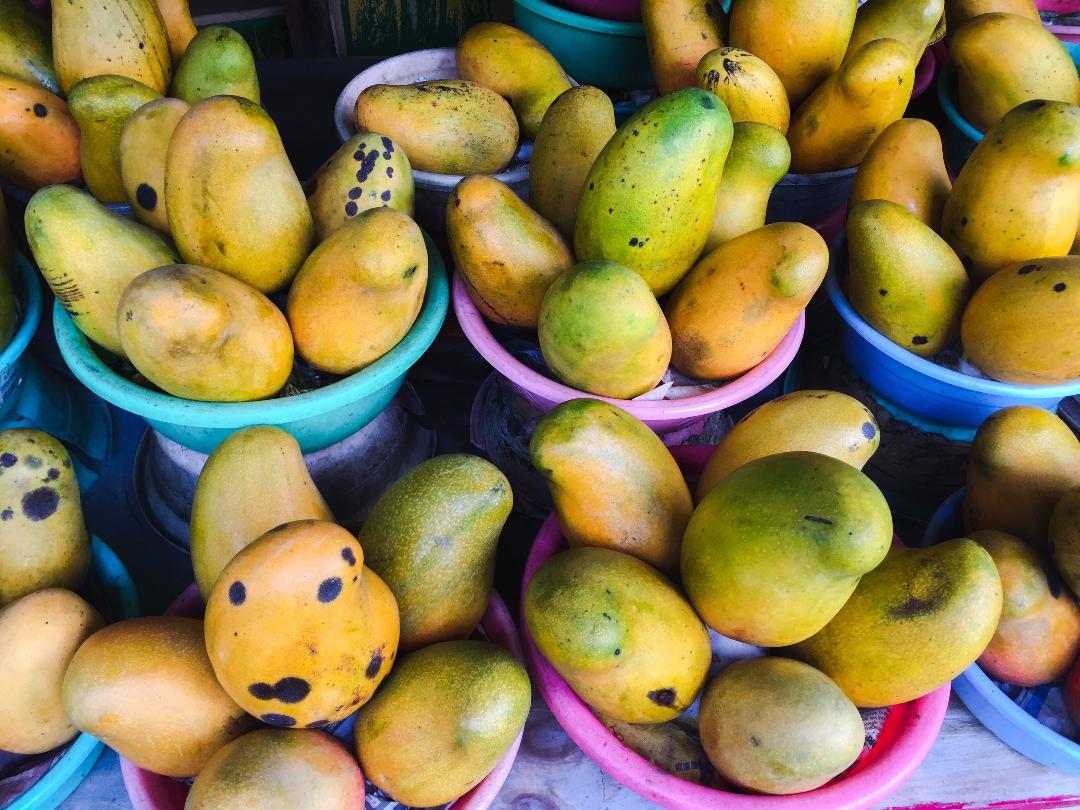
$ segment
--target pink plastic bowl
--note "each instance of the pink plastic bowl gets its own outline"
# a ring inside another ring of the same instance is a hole
[[[630,22],[641,22],[641,0],[557,0],[557,4],[581,14],[597,18]]]
[[[120,757],[120,766],[126,790],[135,810],[183,810],[188,791],[187,785],[174,779],[147,771]],[[495,768],[475,787],[450,805],[456,810],[485,810],[490,807],[505,781],[514,763],[522,738],[520,734]],[[481,624],[490,641],[506,648],[518,659],[524,661],[522,646],[515,625],[506,605],[499,595],[493,591]],[[204,607],[196,585],[192,584],[182,592],[165,613],[201,619]],[[363,810],[365,803],[357,810]]]
[[[922,57],[916,67],[913,90],[911,98],[914,99],[919,97],[929,88],[933,81],[937,68],[937,61],[936,52],[933,46],[925,49]]]
[[[623,745],[590,711],[538,650],[528,630],[522,609],[521,627],[532,678],[556,719],[572,740],[609,775],[642,796],[670,810],[858,810],[876,804],[898,788],[920,764],[938,735],[949,700],[950,688],[948,684],[918,700],[892,707],[877,741],[868,754],[844,774],[816,791],[786,796],[751,795],[720,790],[693,784],[666,772]],[[533,575],[546,560],[566,546],[554,513],[542,524],[527,561],[522,586],[522,608],[526,589]],[[686,476],[698,476],[714,448],[701,445],[669,448]]]

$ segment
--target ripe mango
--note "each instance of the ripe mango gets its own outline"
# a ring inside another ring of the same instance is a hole
[[[421,309],[428,280],[428,255],[422,232],[409,216],[392,208],[376,208],[365,211],[336,230],[311,253],[297,274],[289,292],[287,312],[298,352],[312,365],[335,374],[351,374],[375,362],[393,348],[411,329]]]
[[[479,641],[452,641],[430,646],[402,658],[384,688],[358,712],[353,738],[361,766],[370,781],[402,804],[426,807],[450,803],[477,785],[499,762],[523,728],[530,708],[530,682],[524,667],[509,652],[493,644]]]
[[[613,719],[633,723],[661,723],[672,719],[689,707],[704,684],[711,658],[708,631],[678,590],[651,566],[635,558],[607,548],[573,548],[551,557],[539,568],[527,586],[523,604],[523,617],[539,650],[586,704]]]
[[[497,323],[533,328],[537,325],[544,296],[553,280],[575,263],[570,248],[554,226],[537,213],[501,181],[487,175],[473,175],[460,181],[448,200],[446,215],[446,232],[454,262],[473,302],[487,318]]]
[[[0,606],[41,588],[58,587],[77,589],[82,585],[91,563],[91,545],[84,523],[79,489],[69,455],[63,445],[53,437],[36,429],[21,428],[0,431]]]
[[[17,78],[0,75],[0,177],[31,191],[53,183],[78,182],[81,178],[79,127],[64,101],[41,87]]]
[[[54,70],[50,28],[47,18],[24,0],[0,0],[0,18],[5,22],[0,29],[0,73],[38,85],[54,94],[60,93],[59,81]]]
[[[716,94],[725,103],[734,124],[747,121],[754,121],[774,127],[783,135],[787,134],[790,118],[790,107],[784,85],[769,64],[748,52],[732,47],[722,47],[709,52],[701,58],[696,71],[697,86]]]
[[[613,398],[630,399],[653,389],[666,371],[671,354],[671,334],[660,307],[645,281],[632,271],[611,261],[595,260],[581,263],[557,276],[547,289],[540,309],[537,328],[540,346],[545,361],[559,381],[583,391]]]
[[[1080,591],[1080,487],[1067,492],[1061,496],[1053,510],[1048,528],[1048,543],[1050,552],[1059,573],[1074,594]]]
[[[945,0],[867,0],[856,15],[854,27],[846,52],[845,61],[855,55],[865,44],[878,39],[892,39],[902,42],[918,61],[928,45],[933,39],[945,12]]]
[[[1070,251],[1080,219],[1080,161],[1075,150],[1080,136],[1080,107],[1062,102],[1040,100],[1027,102],[1011,110],[992,127],[963,166],[944,207],[940,233],[953,248],[977,284],[1001,268],[1038,257],[1064,256]]]
[[[187,46],[185,54],[178,65],[172,85],[172,95],[192,105],[210,97],[222,95],[237,96],[248,99],[257,104],[261,101],[259,82],[252,51],[242,36],[231,28],[220,26],[208,26],[197,33]]]
[[[197,33],[189,8],[188,0],[153,0],[165,28],[174,69],[179,64],[188,46]]]
[[[708,237],[723,166],[732,140],[732,121],[722,102],[701,88],[679,89],[646,105],[622,124],[598,156],[587,176],[578,206],[573,244],[579,262],[602,259],[623,265],[642,276],[656,296],[671,290],[695,262]]]
[[[971,459],[968,467],[963,512],[967,531],[991,529],[1009,533],[1037,548],[1046,548],[1049,521],[1056,504],[1065,493],[1080,485],[1080,443],[1065,422],[1054,414],[1037,407],[1015,406],[997,411],[980,426],[972,442]]]
[[[355,114],[357,129],[385,133],[404,149],[414,170],[453,175],[493,174],[505,168],[517,150],[519,131],[518,121],[509,103],[496,92],[479,84],[463,80],[433,80],[405,86],[377,85],[366,88],[357,98]]]
[[[257,400],[272,396],[286,383],[293,366],[293,342],[287,321],[275,305],[258,291],[223,273],[194,265],[172,264],[143,273],[128,286],[118,303],[117,320],[122,351],[145,378],[173,396],[189,399],[220,402]]]
[[[683,532],[692,511],[691,495],[679,467],[655,433],[632,415],[608,403],[592,399],[574,399],[556,406],[538,422],[530,441],[530,457],[534,467],[548,484],[564,536],[570,545],[607,547],[638,557],[673,577],[677,572]]]
[[[946,0],[946,7],[947,27],[950,33],[956,31],[965,23],[972,18],[989,13],[1008,13],[1022,16],[1036,22],[1041,22],[1039,11],[1034,0]]]
[[[183,100],[163,98],[145,104],[132,114],[123,128],[118,147],[122,184],[137,220],[168,235],[169,225],[165,199],[165,164],[169,142],[179,121],[190,108]]]
[[[725,242],[700,260],[668,299],[665,309],[672,335],[672,365],[687,375],[703,379],[728,379],[755,367],[782,341],[825,277],[829,263],[828,249],[818,232],[800,223],[772,223]]]
[[[717,0],[642,0],[641,13],[649,59],[657,85],[662,95],[681,88],[694,87],[697,65],[704,55],[723,45],[727,23],[721,3]]]
[[[730,474],[748,462],[770,455],[791,451],[808,451],[830,456],[861,470],[880,445],[880,432],[874,416],[861,402],[843,393],[823,390],[804,390],[787,394],[762,405],[743,418],[723,437],[701,473],[696,492],[698,502]]]
[[[819,633],[790,649],[790,654],[816,667],[833,679],[855,705],[864,708],[887,706],[918,699],[953,679],[982,654],[995,633],[1002,607],[1002,583],[990,554],[971,539],[961,538],[923,549],[892,548],[881,565],[866,574],[839,613]]]
[[[400,614],[400,648],[408,651],[437,642],[469,638],[486,610],[492,592],[496,543],[514,502],[509,480],[492,464],[475,456],[452,453],[422,462],[392,484],[376,503],[358,535],[367,565],[385,581],[397,600]]]

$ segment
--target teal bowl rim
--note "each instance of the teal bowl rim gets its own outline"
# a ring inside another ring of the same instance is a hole
[[[449,307],[449,285],[441,254],[429,235],[423,232],[428,254],[428,282],[421,310],[412,328],[388,353],[369,366],[343,379],[319,389],[292,396],[248,402],[209,402],[184,399],[145,388],[121,376],[103,362],[89,339],[79,331],[58,301],[53,306],[53,326],[60,352],[72,373],[94,393],[122,409],[155,421],[194,427],[227,429],[243,424],[284,424],[312,418],[329,413],[385,388],[404,375],[433,343],[444,322]]]
[[[642,23],[604,19],[586,15],[557,6],[543,0],[513,0],[514,6],[520,6],[536,14],[558,23],[577,29],[616,36],[640,38],[644,38],[644,27]]]
[[[18,274],[12,274],[13,287],[18,282],[22,289],[15,287],[16,295],[22,294],[20,301],[22,305],[16,330],[8,344],[0,353],[0,368],[6,368],[14,365],[26,349],[39,326],[42,310],[42,292],[37,272],[31,263],[19,252],[14,252],[13,268]]]

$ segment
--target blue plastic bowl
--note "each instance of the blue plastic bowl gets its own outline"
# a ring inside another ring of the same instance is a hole
[[[76,327],[58,302],[54,307],[53,324],[60,352],[74,375],[94,393],[114,405],[144,418],[152,428],[181,445],[207,455],[235,430],[255,425],[277,425],[294,435],[304,453],[320,450],[345,438],[371,422],[395,396],[410,368],[430,346],[441,328],[448,309],[449,287],[441,255],[428,235],[424,234],[429,258],[429,277],[422,308],[412,329],[391,351],[367,368],[323,388],[293,396],[252,402],[218,403],[187,400],[145,388],[116,373],[101,358],[96,347]]]
[[[42,294],[38,274],[32,265],[21,254],[16,253],[14,257],[14,272],[12,280],[15,292],[20,304],[18,325],[10,341],[0,354],[0,423],[13,415],[18,398],[17,389],[23,378],[23,355],[39,325],[42,309]]]
[[[964,704],[981,723],[1001,740],[1018,752],[1037,762],[1064,772],[1080,775],[1080,745],[1041,723],[1015,703],[995,684],[977,664],[973,664],[953,681],[953,688]],[[923,547],[956,537],[965,536],[961,512],[964,494],[963,488],[948,498],[938,509],[928,524],[923,540]]]

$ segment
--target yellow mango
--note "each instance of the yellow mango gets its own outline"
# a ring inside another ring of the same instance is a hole
[[[695,85],[697,65],[704,55],[723,45],[726,21],[720,0],[641,0],[641,14],[649,57],[655,79],[661,94]]]
[[[169,142],[178,122],[190,108],[187,103],[178,99],[165,98],[149,102],[133,113],[123,128],[119,144],[120,169],[123,186],[136,218],[142,223],[165,233],[170,233],[165,198],[165,164]]]
[[[1035,22],[1041,22],[1039,11],[1034,0],[946,0],[946,14],[948,31],[954,32],[970,19],[982,15],[992,13],[1008,13],[1022,16]]]
[[[18,78],[0,75],[0,177],[30,191],[55,183],[78,183],[81,179],[79,126],[64,101],[44,88]]]
[[[873,40],[887,38],[902,42],[918,61],[933,38],[945,12],[945,0],[868,0],[860,8],[856,16],[854,28],[847,49],[845,61],[853,56],[865,45]]]
[[[188,45],[197,33],[189,8],[188,0],[153,0],[165,28],[171,56],[174,67],[178,65],[186,50]]]
[[[746,121],[754,121],[774,127],[786,136],[788,130],[791,112],[785,88],[779,77],[767,63],[750,53],[733,47],[723,47],[711,51],[701,58],[696,70],[697,86],[715,94],[724,102],[735,124]]]

